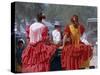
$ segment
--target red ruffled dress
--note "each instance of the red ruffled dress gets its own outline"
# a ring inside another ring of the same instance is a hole
[[[40,28],[36,29],[34,29],[34,27],[37,27],[33,25],[33,26],[34,31],[31,30],[32,28],[30,28],[30,37],[31,37],[30,40],[31,41],[25,49],[22,54],[22,72],[39,72],[48,71],[50,68],[50,60],[52,56],[55,52],[55,50],[56,50],[54,45],[50,44],[48,46],[47,42],[48,43],[47,41],[48,37],[48,31],[47,27],[43,26],[45,25],[40,26]],[[41,23],[38,23],[38,27],[40,24]]]
[[[62,51],[61,61],[62,69],[65,70],[71,70],[80,69],[81,67],[84,63],[86,61],[92,56],[92,50],[90,45],[86,45],[80,41],[79,40],[79,45],[77,48],[72,42],[71,34],[72,36],[72,34],[69,26],[67,26],[64,31],[65,33],[66,35],[67,33],[67,37],[71,39],[70,40],[69,42],[65,44],[65,46]],[[79,30],[81,35],[82,35],[84,31],[84,28],[81,24],[78,28],[78,30]]]

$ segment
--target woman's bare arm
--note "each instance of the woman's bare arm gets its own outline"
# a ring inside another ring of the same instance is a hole
[[[65,46],[67,35],[65,34],[63,38],[63,41],[62,46],[58,47],[61,49]]]

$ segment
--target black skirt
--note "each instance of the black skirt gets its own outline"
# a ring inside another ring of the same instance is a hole
[[[62,70],[61,65],[61,49],[56,49],[56,51],[52,58],[51,57],[50,67],[50,71],[57,71]]]

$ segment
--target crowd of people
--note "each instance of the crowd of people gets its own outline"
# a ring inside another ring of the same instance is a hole
[[[24,44],[23,40],[19,40],[16,55],[17,66],[16,69],[17,72],[38,72],[62,70],[73,70],[89,68],[90,61],[92,58],[93,54],[93,50],[91,46],[91,44],[86,44],[86,42],[82,41],[81,38],[85,31],[84,25],[82,25],[79,21],[79,17],[76,15],[72,15],[71,19],[69,23],[65,25],[63,32],[61,32],[61,25],[59,21],[55,21],[54,25],[55,29],[50,34],[50,30],[48,26],[49,22],[46,22],[46,16],[42,13],[38,13],[37,16],[37,21],[32,24],[26,28],[26,36],[27,44],[25,48],[23,50],[23,44]]]

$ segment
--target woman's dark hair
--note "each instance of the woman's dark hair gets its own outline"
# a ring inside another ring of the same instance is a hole
[[[74,21],[78,22],[78,15],[73,15],[71,19],[71,22],[76,22]]]
[[[40,22],[42,21],[42,13],[38,13],[37,16],[37,21]]]
[[[60,28],[62,26],[55,25],[55,28]]]

